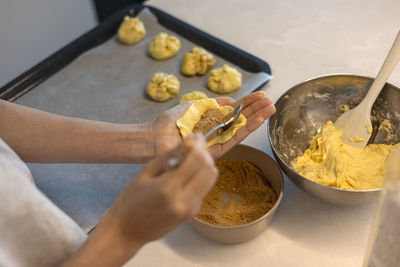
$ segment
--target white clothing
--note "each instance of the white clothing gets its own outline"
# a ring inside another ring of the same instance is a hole
[[[87,237],[80,227],[68,216],[51,202],[44,194],[35,187],[32,176],[28,168],[8,145],[0,138],[0,266],[39,266],[43,267],[50,266],[58,266],[77,250]]]

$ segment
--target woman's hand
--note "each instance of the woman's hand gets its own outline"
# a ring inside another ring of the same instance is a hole
[[[231,104],[234,108],[241,104],[243,107],[241,114],[242,114],[246,117],[247,121],[246,125],[238,131],[236,133],[229,141],[223,144],[216,144],[210,147],[209,149],[214,158],[219,158],[233,147],[244,139],[250,134],[262,125],[264,121],[274,114],[276,110],[270,99],[266,97],[263,91],[259,91],[245,96],[236,102]],[[227,103],[223,103],[217,100],[220,105],[227,105]]]
[[[116,199],[109,211],[111,220],[115,220],[123,236],[141,244],[158,239],[176,227],[194,216],[199,210],[203,198],[213,185],[217,177],[218,172],[213,159],[207,149],[204,138],[199,134],[194,134],[185,139],[183,143],[173,150],[149,162],[138,175],[138,176],[129,183]],[[168,159],[175,155],[183,155],[184,159],[181,164],[174,168],[166,168]]]
[[[207,149],[203,136],[197,133],[186,138],[182,144],[162,156],[148,162],[141,172],[123,189],[107,212],[103,216],[97,226],[81,249],[71,258],[66,266],[75,266],[88,263],[92,266],[120,266],[135,254],[144,244],[160,238],[195,215],[198,211],[204,197],[213,185],[218,175],[218,171],[212,157]],[[181,164],[171,169],[165,168],[168,158],[178,155],[186,156]]]
[[[221,156],[235,145],[242,141],[246,137],[260,126],[268,118],[275,113],[275,108],[272,104],[271,100],[266,97],[263,91],[260,91],[247,95],[234,103],[232,99],[228,97],[221,97],[215,98],[220,105],[231,105],[235,107],[241,103],[243,106],[242,113],[247,119],[247,125],[241,129],[225,144],[217,144],[210,147],[209,149],[214,158],[217,158]],[[181,142],[181,136],[177,127],[176,122],[184,113],[192,102],[185,102],[161,114],[152,124],[152,128],[154,139],[154,147],[156,155],[161,155]]]

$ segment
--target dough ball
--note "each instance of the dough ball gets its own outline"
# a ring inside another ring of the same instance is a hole
[[[138,18],[133,18],[129,16],[125,16],[119,28],[117,33],[119,40],[123,43],[128,45],[132,45],[138,42],[143,39],[146,34],[146,31],[144,25],[140,19]]]
[[[209,75],[207,83],[210,90],[217,93],[230,93],[240,88],[242,84],[242,74],[238,72],[235,68],[225,65],[221,68],[218,68],[211,71]]]
[[[177,37],[167,35],[166,33],[161,33],[155,36],[154,36],[148,47],[149,52],[152,57],[157,60],[162,60],[170,58],[174,56],[178,53],[181,46],[180,40],[176,38]]]
[[[181,68],[181,72],[186,75],[191,76],[200,75],[204,75],[211,69],[215,62],[215,59],[214,59],[212,54],[203,49],[198,47],[194,47],[191,52],[185,53],[182,60]]]
[[[179,92],[180,87],[180,83],[178,79],[173,75],[168,74],[159,72],[154,74],[152,78],[148,84],[146,90],[149,96],[154,100],[160,102],[166,101],[177,96]]]
[[[204,99],[208,98],[208,96],[204,93],[200,91],[193,91],[193,92],[185,94],[180,98],[179,103],[190,101]]]
[[[206,98],[192,103],[180,119],[176,123],[182,137],[184,138],[188,135],[193,132],[195,128],[198,128],[200,122],[200,124],[206,125],[218,118],[214,116],[211,118],[207,116],[203,116],[208,110],[215,114],[215,111],[222,113],[223,117],[232,111],[233,111],[233,107],[229,106],[221,106],[217,103],[215,99],[211,98]],[[220,143],[221,144],[225,143],[233,137],[237,131],[246,125],[247,121],[246,117],[242,114],[240,114],[235,124],[222,134],[212,137],[207,140],[207,145],[210,146]],[[203,119],[208,120],[203,123],[199,121]]]

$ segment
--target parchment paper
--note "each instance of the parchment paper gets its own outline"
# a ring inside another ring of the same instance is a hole
[[[195,44],[158,24],[156,17],[147,8],[138,15],[145,25],[147,32],[146,37],[140,42],[132,46],[127,46],[119,42],[116,36],[103,44],[83,54],[63,69],[35,88],[15,101],[21,104],[64,115],[111,122],[126,123],[144,122],[154,119],[162,112],[176,105],[183,94],[195,90],[204,91],[209,97],[219,96],[206,89],[207,75],[202,77],[186,77],[180,74],[180,63],[184,53],[190,51]],[[28,164],[31,170],[39,188],[57,205],[73,218],[85,230],[89,230],[98,220],[102,213],[106,210],[123,186],[141,169],[142,165],[125,164]],[[163,103],[155,102],[149,99],[145,92],[146,85],[154,73],[160,71],[176,75],[181,83],[181,89],[178,97]],[[148,56],[147,47],[153,36],[161,32],[165,32],[176,36],[180,39],[182,47],[177,56],[164,61],[156,61]],[[236,99],[252,91],[271,77],[265,73],[249,73],[235,66],[243,75],[243,85],[238,91],[227,95]],[[216,60],[214,67],[220,67],[224,64],[234,65],[219,57],[215,56]]]

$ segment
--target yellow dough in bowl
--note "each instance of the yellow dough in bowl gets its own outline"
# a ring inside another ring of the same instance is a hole
[[[128,45],[132,45],[138,42],[143,39],[146,34],[146,31],[144,25],[140,19],[138,18],[133,18],[129,16],[125,16],[119,28],[117,33],[119,40],[123,43]]]
[[[149,45],[148,49],[149,53],[154,59],[158,60],[162,60],[170,58],[174,56],[179,52],[181,45],[180,40],[175,37],[169,35],[165,33],[161,33],[155,36],[154,36],[152,40]]]
[[[209,75],[207,83],[210,90],[217,93],[230,93],[239,89],[242,84],[242,74],[240,73],[234,68],[227,65],[225,65],[221,68],[218,68],[211,71]]]
[[[342,143],[342,130],[336,129],[332,121],[328,121],[322,128],[322,129],[310,142],[310,147],[306,150],[302,156],[296,158],[292,165],[295,170],[301,175],[315,182],[325,185],[341,189],[358,190],[364,190],[381,188],[388,158],[395,149],[400,146],[400,143],[392,146],[383,144],[371,144],[362,149]]]
[[[148,84],[146,90],[151,99],[159,102],[163,102],[175,97],[178,95],[180,88],[180,83],[178,79],[173,75],[159,72],[154,74],[152,78]]]
[[[184,102],[197,100],[204,99],[208,98],[208,96],[204,93],[200,91],[191,91],[193,92],[189,93],[182,95],[182,96],[179,101],[179,103],[183,103]]]
[[[191,104],[187,110],[181,118],[177,120],[176,124],[183,138],[195,131],[200,131],[204,134],[209,131],[203,128],[205,124],[208,129],[210,129],[221,123],[224,116],[233,111],[233,107],[229,106],[221,106],[217,103],[215,99],[210,98],[199,100]],[[222,144],[227,142],[234,136],[237,131],[246,125],[247,121],[246,117],[244,115],[240,114],[235,124],[222,134],[212,137],[207,141],[207,145],[211,146],[215,144]],[[208,117],[203,116],[207,113],[215,115],[214,116]],[[205,132],[201,131],[204,130]]]

